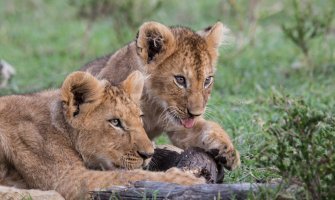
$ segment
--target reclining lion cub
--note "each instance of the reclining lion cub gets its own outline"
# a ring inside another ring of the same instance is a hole
[[[148,75],[143,92],[141,100],[141,104],[144,115],[143,120],[145,129],[150,139],[152,139],[165,131],[174,145],[184,149],[190,147],[199,147],[216,154],[216,160],[229,169],[233,169],[240,165],[239,153],[235,149],[229,137],[223,129],[217,123],[205,120],[203,116],[207,102],[213,86],[214,76],[216,70],[215,66],[218,59],[218,49],[225,39],[225,27],[219,22],[212,26],[204,30],[196,32],[184,27],[168,27],[156,22],[146,22],[140,28],[136,40],[114,53],[93,61],[84,66],[82,70],[87,71],[98,77],[106,79],[114,84],[118,84],[128,76],[132,71],[137,70]]]
[[[172,182],[182,184],[193,184],[205,182],[203,180],[182,172],[175,168],[164,172],[150,172],[139,170],[121,170],[116,168],[134,169],[139,168],[147,163],[147,159],[153,154],[154,149],[142,126],[141,113],[138,103],[142,91],[144,80],[140,72],[134,72],[118,87],[111,86],[107,81],[99,81],[89,74],[82,72],[75,72],[67,77],[60,90],[49,91],[28,95],[13,95],[0,98],[0,144],[0,182],[30,188],[35,188],[43,190],[55,190],[61,194],[67,199],[79,199],[88,191],[113,185],[124,185],[137,180],[146,180]],[[100,171],[88,170],[87,168],[101,168],[112,171]],[[13,177],[23,179],[17,185]]]

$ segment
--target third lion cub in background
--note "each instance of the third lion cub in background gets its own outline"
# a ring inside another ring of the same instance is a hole
[[[147,75],[141,100],[141,104],[144,114],[143,120],[145,129],[150,139],[152,139],[164,132],[167,133],[173,144],[184,149],[190,147],[199,147],[216,154],[216,161],[228,169],[233,169],[240,165],[239,153],[235,149],[227,133],[217,123],[203,119],[203,116],[208,99],[212,90],[216,68],[215,66],[218,59],[218,49],[225,39],[225,34],[226,29],[220,21],[212,26],[197,32],[185,27],[168,27],[156,22],[147,22],[142,25],[135,40],[116,52],[88,63],[81,69],[93,74],[95,76],[106,79],[112,83],[117,84],[124,80],[132,71],[138,70]]]

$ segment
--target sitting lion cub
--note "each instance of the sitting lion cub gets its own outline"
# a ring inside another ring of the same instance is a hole
[[[194,147],[200,147],[214,155],[221,172],[225,168],[231,170],[240,166],[240,157],[229,136],[219,124],[205,119],[204,115],[207,103],[214,84],[214,78],[219,54],[218,49],[225,40],[227,29],[222,23],[218,22],[212,26],[196,32],[186,27],[179,26],[169,27],[157,22],[147,22],[140,26],[136,39],[116,52],[92,61],[84,66],[81,70],[89,72],[95,76],[105,79],[115,84],[125,79],[131,72],[138,70],[147,75],[141,99],[141,107],[144,113],[143,121],[145,130],[151,140],[163,133],[167,133],[173,145],[183,149]]]
[[[85,72],[75,72],[67,77],[60,90],[48,91],[27,95],[16,95],[0,97],[0,183],[14,185],[12,177],[22,181],[17,186],[47,190],[55,190],[61,194],[67,199],[78,199],[82,197],[87,197],[87,191],[115,185],[123,185],[139,180],[163,181],[184,184],[193,184],[205,182],[203,180],[182,172],[177,169],[173,168],[166,172],[149,172],[141,170],[124,170],[115,168],[134,169],[146,165],[154,150],[152,145],[144,130],[141,118],[142,113],[138,105],[144,83],[144,79],[140,72],[135,71],[117,87],[112,86],[106,81],[100,81]],[[87,168],[102,168],[109,171],[100,171],[88,170]]]

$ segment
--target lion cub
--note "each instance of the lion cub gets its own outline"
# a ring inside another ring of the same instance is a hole
[[[124,80],[131,72],[138,70],[147,75],[141,99],[141,107],[144,113],[143,121],[146,132],[151,140],[163,133],[167,134],[173,145],[183,149],[194,147],[199,147],[213,154],[222,173],[224,168],[232,170],[240,166],[240,157],[229,136],[219,124],[204,118],[207,103],[214,84],[214,79],[219,53],[219,47],[225,42],[228,29],[219,21],[212,26],[196,32],[186,27],[179,26],[169,27],[157,22],[145,22],[139,29],[136,38],[131,42],[114,53],[102,57],[92,61],[84,66],[81,70],[89,72],[95,76],[105,79],[115,84]]]
[[[140,72],[135,71],[117,87],[111,85],[106,81],[100,81],[85,72],[76,72],[69,75],[64,82],[60,90],[47,91],[35,94],[6,96],[0,98],[0,183],[10,183],[14,186],[13,180],[8,180],[14,175],[21,182],[17,184],[22,187],[33,188],[44,190],[55,190],[61,194],[67,199],[76,199],[87,196],[87,191],[107,187],[113,185],[123,185],[140,180],[162,181],[183,184],[193,184],[205,182],[203,180],[182,172],[175,168],[165,172],[151,172],[135,169],[146,165],[154,150],[152,145],[144,130],[139,103],[144,83],[144,79]],[[100,168],[111,171],[94,171],[87,168]]]

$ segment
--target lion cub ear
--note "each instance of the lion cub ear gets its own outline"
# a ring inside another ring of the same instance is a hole
[[[67,76],[61,88],[61,100],[62,100],[66,115],[69,118],[75,117],[81,113],[86,112],[90,109],[92,109],[101,102],[102,97],[104,94],[105,89],[105,85],[103,81],[98,80],[90,74],[85,72],[74,72]]]
[[[217,23],[203,30],[198,31],[197,33],[205,39],[208,46],[213,48],[216,49],[217,49],[223,44],[227,41],[230,30],[226,27],[220,22],[217,22]]]
[[[174,51],[175,47],[175,40],[174,36],[169,27],[166,26],[157,22],[147,22],[142,24],[139,30],[136,41],[137,52],[144,62],[148,64],[154,63],[157,65],[162,62]]]
[[[121,87],[125,92],[129,94],[132,99],[136,102],[140,102],[141,97],[144,85],[144,79],[145,79],[141,72],[137,71],[133,71],[121,84]]]

